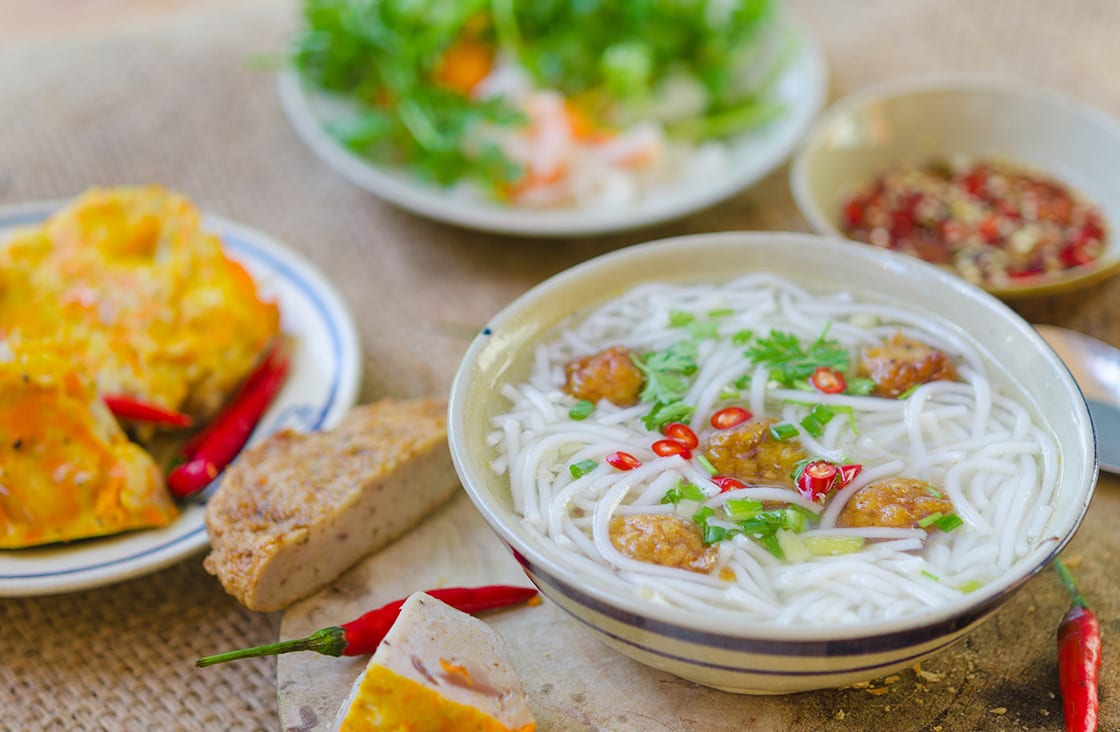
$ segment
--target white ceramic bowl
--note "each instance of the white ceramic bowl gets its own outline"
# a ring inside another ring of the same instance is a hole
[[[317,157],[353,183],[402,208],[436,220],[480,230],[539,237],[555,237],[606,233],[642,227],[678,218],[722,201],[748,187],[781,164],[802,138],[823,104],[827,89],[827,67],[820,46],[804,25],[786,14],[778,31],[787,34],[794,50],[774,87],[774,98],[786,108],[776,119],[726,141],[728,159],[721,174],[666,187],[627,206],[541,210],[513,207],[456,195],[449,190],[421,182],[406,170],[375,164],[348,150],[326,131],[325,126],[348,110],[343,104],[303,83],[295,73],[280,74],[279,89],[282,105],[296,132]]]
[[[1001,76],[952,74],[898,80],[860,90],[828,108],[798,148],[791,169],[791,191],[806,221],[819,233],[842,236],[841,203],[887,167],[962,154],[978,158],[1002,157],[1048,173],[1098,204],[1111,228],[1107,250],[1095,265],[1031,279],[990,291],[1004,299],[1055,293],[1091,284],[1115,272],[1120,266],[1120,121],[1075,99],[1016,79]]]
[[[471,344],[454,381],[449,412],[450,443],[457,471],[473,503],[542,591],[603,641],[639,661],[699,683],[736,692],[779,693],[840,686],[888,674],[952,643],[985,619],[1056,555],[1079,526],[1097,476],[1094,435],[1084,400],[1065,366],[1034,330],[1003,303],[958,278],[917,259],[832,238],[804,234],[731,232],[686,237],[627,248],[583,263],[540,284],[503,310]],[[507,408],[500,385],[526,376],[534,344],[566,318],[646,281],[723,281],[751,271],[770,271],[817,291],[859,288],[891,299],[929,304],[931,316],[957,323],[988,350],[986,354],[1020,386],[1020,398],[1032,403],[1055,437],[1061,454],[1055,511],[1050,529],[1059,540],[1041,545],[1006,575],[952,604],[919,617],[865,625],[826,627],[790,627],[758,623],[708,622],[697,613],[642,600],[580,570],[552,543],[522,523],[514,513],[507,480],[490,471],[493,449],[485,444],[491,417]]]

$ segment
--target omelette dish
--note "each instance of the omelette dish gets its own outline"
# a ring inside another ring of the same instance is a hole
[[[223,253],[219,239],[202,231],[199,212],[185,197],[156,186],[91,190],[35,228],[22,229],[0,244],[0,445],[0,548],[15,548],[106,534],[132,528],[164,525],[177,514],[153,459],[140,445],[131,442],[100,401],[106,397],[124,397],[190,416],[197,425],[212,417],[255,365],[279,331],[277,305],[262,301],[250,274]],[[129,432],[146,447],[159,435],[150,424],[128,424]]]

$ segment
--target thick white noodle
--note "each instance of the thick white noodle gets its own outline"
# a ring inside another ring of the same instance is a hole
[[[533,528],[565,550],[570,564],[589,577],[613,583],[651,601],[728,618],[792,625],[867,623],[925,613],[996,577],[1050,538],[1046,529],[1053,514],[1060,458],[1055,440],[1035,421],[1033,405],[993,368],[982,347],[954,325],[902,304],[860,300],[847,293],[816,295],[772,274],[758,273],[721,285],[648,284],[637,288],[564,325],[534,350],[532,372],[524,384],[505,384],[500,391],[509,408],[495,417],[485,438],[494,472],[507,475],[515,511]],[[841,408],[819,435],[800,434],[800,442],[813,457],[864,465],[858,478],[821,507],[786,487],[758,485],[722,494],[698,460],[656,456],[649,446],[658,438],[641,422],[650,405],[621,408],[604,401],[583,421],[568,417],[575,400],[563,391],[565,363],[616,344],[641,352],[664,349],[689,336],[688,328],[669,324],[674,311],[714,325],[718,336],[698,340],[699,369],[691,378],[685,401],[697,409],[689,422],[703,442],[711,432],[710,414],[734,404],[796,426],[817,403]],[[676,514],[687,520],[702,504],[716,509],[711,525],[735,526],[720,517],[719,507],[733,497],[796,505],[818,514],[815,523],[802,537],[859,536],[865,539],[864,549],[840,556],[813,556],[801,563],[777,559],[756,541],[741,535],[718,545],[718,570],[706,574],[634,560],[613,545],[608,528],[613,515],[644,513]],[[855,354],[900,332],[948,352],[958,368],[959,380],[922,384],[905,399],[809,393],[770,384],[768,367],[753,364],[732,337],[745,330],[762,337],[775,330],[793,333],[808,343],[828,328],[827,335]],[[950,533],[925,529],[837,528],[838,516],[851,496],[873,481],[892,477],[913,477],[945,491],[964,525]],[[661,503],[663,495],[683,482],[699,486],[706,500]],[[633,471],[619,471],[604,461],[614,451],[627,451],[643,464]],[[573,478],[569,467],[586,459],[597,467]],[[734,385],[746,375],[750,385]]]

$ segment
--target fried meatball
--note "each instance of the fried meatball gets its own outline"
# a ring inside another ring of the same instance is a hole
[[[915,339],[910,338],[898,332],[883,344],[865,349],[861,354],[860,374],[871,378],[877,384],[873,392],[877,396],[894,398],[915,386],[937,380],[956,380],[956,368],[947,354]]]
[[[620,552],[635,560],[702,573],[710,573],[714,568],[719,554],[714,548],[704,546],[699,528],[694,523],[674,514],[642,514],[616,515],[610,519],[609,532],[612,543]]]
[[[566,382],[563,390],[577,398],[597,402],[603,398],[621,407],[631,406],[638,403],[645,381],[644,373],[633,363],[630,350],[622,346],[612,346],[597,353],[568,362],[565,366]]]
[[[927,482],[910,478],[897,477],[874,481],[861,489],[849,499],[836,521],[839,527],[876,527],[909,528],[917,527],[919,521],[936,513],[947,515],[953,512],[953,503]]]
[[[809,456],[796,439],[776,440],[769,430],[776,420],[770,419],[759,419],[746,422],[734,428],[717,431],[711,434],[705,454],[718,473],[733,476],[749,482],[760,482],[793,486],[793,481],[790,476],[796,464]]]

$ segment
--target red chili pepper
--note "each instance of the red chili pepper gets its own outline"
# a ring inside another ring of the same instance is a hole
[[[713,414],[710,421],[712,426],[717,429],[730,429],[751,419],[752,415],[749,411],[741,407],[735,406],[722,408]]]
[[[807,463],[797,478],[797,486],[800,493],[809,500],[816,501],[831,491],[840,472],[837,466],[824,460],[818,460]]]
[[[641,462],[634,456],[626,452],[618,451],[607,456],[605,460],[608,464],[617,469],[625,471],[632,470],[641,466]]]
[[[824,393],[833,394],[842,393],[846,387],[846,382],[844,376],[838,370],[825,366],[818,366],[814,371],[810,378],[812,385],[818,390]]]
[[[691,451],[681,443],[671,439],[664,439],[654,442],[651,446],[652,450],[658,455],[664,457],[679,455],[686,460],[691,459]]]
[[[668,438],[674,440],[690,450],[696,448],[699,444],[699,440],[696,434],[688,425],[678,422],[673,422],[668,424],[663,428],[662,433]]]
[[[159,406],[133,397],[120,395],[106,395],[101,398],[113,415],[117,418],[178,427],[189,427],[192,422],[191,416]]]
[[[187,461],[174,469],[168,476],[168,486],[175,497],[184,498],[206,487],[236,456],[246,442],[283,383],[289,367],[289,359],[277,345],[248,378],[233,399],[221,413],[185,446],[184,451]]]
[[[744,482],[731,476],[719,475],[715,475],[710,479],[713,483],[720,487],[722,493],[747,487]]]
[[[839,483],[838,488],[843,488],[852,482],[862,471],[862,464],[846,464],[837,466],[839,473]]]
[[[1059,557],[1053,565],[1071,597],[1071,606],[1060,625],[1057,633],[1059,685],[1062,698],[1066,732],[1091,732],[1097,729],[1099,704],[1098,695],[1098,676],[1101,662],[1102,648],[1099,621],[1078,588],[1072,574]]]
[[[299,651],[311,651],[330,656],[352,656],[372,654],[398,617],[406,598],[401,598],[375,609],[345,624],[323,628],[303,638],[287,640],[255,647],[236,650],[204,657],[196,660],[196,666],[202,667],[244,658],[274,655]],[[492,585],[470,588],[443,588],[424,591],[429,595],[463,612],[473,614],[523,603],[537,595],[537,589],[503,585]]]

